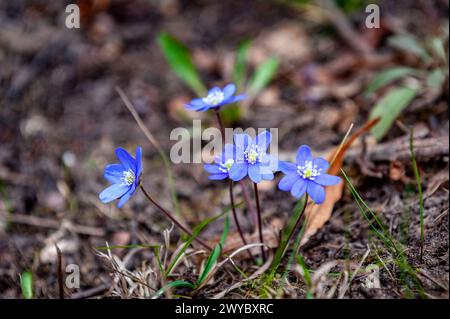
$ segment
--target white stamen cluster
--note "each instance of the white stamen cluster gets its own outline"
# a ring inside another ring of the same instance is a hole
[[[229,159],[224,162],[225,163],[220,163],[218,166],[220,170],[224,173],[228,173],[233,165],[234,164],[234,160],[233,159]]]
[[[218,90],[218,91],[211,92],[207,97],[203,98],[203,100],[206,104],[211,105],[216,105],[220,103],[224,100],[224,94],[223,92]]]
[[[262,150],[256,145],[250,145],[244,152],[244,158],[248,163],[253,164],[258,163],[262,161],[265,154],[266,153]]]
[[[298,165],[297,167],[297,171],[301,177],[305,179],[314,180],[317,176],[321,174],[322,169],[317,169],[317,165],[313,165],[312,161],[306,161],[303,166]]]
[[[135,180],[136,179],[135,174],[132,170],[133,169],[128,169],[128,170],[123,172],[123,177],[120,179],[124,182],[121,183],[124,185],[128,185],[128,186],[133,184]]]

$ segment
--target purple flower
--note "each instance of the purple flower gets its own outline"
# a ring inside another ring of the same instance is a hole
[[[186,108],[190,110],[199,111],[206,111],[210,109],[217,108],[223,105],[235,103],[236,102],[245,99],[246,97],[245,95],[241,95],[233,96],[236,90],[236,86],[234,84],[230,83],[222,89],[218,87],[214,87],[210,89],[207,96],[203,98],[199,98],[193,99],[190,103],[186,104]]]
[[[236,157],[236,153],[235,146],[231,144],[226,144],[224,148],[224,152],[219,156],[215,157],[215,164],[204,164],[204,168],[207,172],[211,174],[209,177],[210,180],[221,180],[229,178],[229,173],[232,167],[235,162]]]
[[[296,164],[288,162],[281,162],[280,160],[279,169],[286,175],[281,179],[278,186],[280,190],[286,191],[290,191],[294,197],[299,198],[306,192],[314,201],[315,203],[319,204],[323,202],[325,198],[325,193],[324,186],[329,186],[337,184],[341,181],[340,177],[331,175],[325,173],[329,167],[329,163],[323,158],[317,158],[313,159],[310,148],[306,144],[299,147],[296,158]]]
[[[104,203],[108,203],[116,199],[120,198],[118,205],[119,209],[129,200],[136,190],[139,182],[139,178],[142,172],[142,148],[137,146],[136,153],[136,158],[133,158],[127,151],[122,148],[117,148],[115,152],[121,164],[110,164],[105,167],[104,177],[113,184],[101,192],[99,195],[100,200]]]
[[[254,183],[258,183],[263,180],[272,180],[274,176],[273,172],[277,171],[278,161],[276,157],[266,153],[268,147],[272,138],[271,132],[265,131],[256,137],[254,141],[252,139],[248,134],[235,134],[234,138],[236,149],[236,160],[229,173],[230,178],[235,181],[242,180],[247,174]]]

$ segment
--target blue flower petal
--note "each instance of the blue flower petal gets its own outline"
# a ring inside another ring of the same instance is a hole
[[[117,183],[110,186],[104,190],[99,194],[99,198],[103,203],[107,203],[112,201],[120,197],[126,193],[130,188],[130,186]]]
[[[232,144],[226,144],[224,148],[224,151],[222,155],[222,161],[225,162],[229,159],[234,159],[232,160],[236,161],[236,150],[234,145]]]
[[[294,183],[291,189],[291,193],[294,197],[299,198],[304,194],[307,189],[307,184],[308,184],[304,179],[300,178]]]
[[[247,175],[248,171],[248,165],[245,163],[234,163],[230,170],[229,174],[230,178],[234,181],[239,181],[245,177]]]
[[[277,157],[271,154],[265,154],[265,155],[261,163],[262,166],[266,167],[272,172],[277,172],[279,169],[279,161]]]
[[[211,174],[220,174],[225,173],[221,170],[220,170],[218,166],[214,164],[205,164],[204,167],[205,171],[206,171]]]
[[[228,174],[226,173],[221,172],[220,174],[213,174],[208,177],[211,180],[222,180],[228,178]]]
[[[251,180],[255,183],[257,183],[261,182],[262,178],[261,173],[260,166],[256,164],[257,165],[248,165],[248,175]]]
[[[132,185],[128,192],[125,193],[120,199],[118,203],[117,207],[120,208],[131,198],[134,193],[136,189],[136,185]]]
[[[317,168],[321,170],[321,173],[326,173],[326,172],[328,169],[329,165],[328,161],[320,157],[313,159],[313,165],[317,165]]]
[[[296,158],[296,162],[298,165],[302,165],[307,161],[312,161],[312,155],[311,150],[307,145],[304,145],[300,146],[297,152]]]
[[[272,173],[268,173],[270,174],[261,174],[262,179],[265,180],[273,180],[274,178],[274,174]]]
[[[325,186],[330,186],[338,184],[341,180],[341,178],[337,176],[326,174],[322,174],[315,177],[314,182],[320,185]]]
[[[224,100],[226,100],[228,99],[234,94],[236,90],[236,86],[232,83],[230,83],[225,86],[222,91],[224,95]]]
[[[135,158],[136,163],[135,176],[136,174],[136,179],[135,181],[137,185],[140,176],[142,172],[142,147],[138,146],[136,149],[136,160]]]
[[[308,194],[313,200],[316,204],[320,204],[324,201],[325,197],[325,192],[324,187],[312,181],[309,181],[307,187],[307,192]]]
[[[123,177],[124,167],[122,164],[110,164],[105,167],[104,174],[104,178],[108,180],[109,182],[114,183],[118,183],[120,184],[122,182],[121,179]]]
[[[136,163],[134,159],[132,157],[125,149],[121,148],[117,148],[115,151],[117,157],[124,167],[126,171],[127,170],[131,169],[134,173],[136,168]]]
[[[272,134],[268,131],[267,130],[263,132],[256,136],[255,143],[261,150],[266,151],[272,139]]]
[[[247,96],[243,94],[241,95],[233,96],[223,101],[222,104],[230,104],[235,103],[242,100],[246,99],[247,97]]]
[[[284,161],[279,161],[278,164],[278,170],[279,170],[285,174],[298,174],[297,171],[297,165],[293,163]]]
[[[297,174],[290,174],[285,176],[279,181],[278,188],[283,191],[290,191],[295,182],[297,182],[300,178],[301,177]]]
[[[249,135],[244,133],[245,134],[235,134],[234,136],[234,140],[236,147],[242,150],[246,150],[248,146],[252,144],[252,139]]]

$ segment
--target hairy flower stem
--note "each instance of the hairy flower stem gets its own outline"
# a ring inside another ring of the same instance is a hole
[[[148,193],[142,185],[143,184],[139,184],[140,187],[142,191],[149,201],[154,205],[164,214],[180,229],[187,234],[192,237],[193,235],[192,231],[187,228],[180,223],[172,214],[161,206],[155,201],[153,199]],[[201,245],[210,251],[213,249],[202,240],[197,237],[194,237],[194,240],[198,242]]]
[[[229,185],[229,192],[231,207],[233,215],[234,220],[238,231],[242,241],[247,246],[247,242],[244,236],[238,219],[237,214],[234,203],[233,186],[233,182],[230,178]],[[223,122],[220,114],[220,110],[219,108],[214,110],[216,117],[221,133],[222,144],[222,148],[224,148],[225,144],[225,130]],[[251,259],[255,260],[254,257],[248,249],[247,251]]]
[[[257,183],[253,183],[254,185],[254,190],[256,206],[258,219],[258,225],[259,239],[261,244],[264,244],[262,229],[261,212],[259,198]],[[264,249],[264,246],[261,246],[261,254],[263,262],[263,264],[266,260],[266,257]]]
[[[233,188],[233,182],[231,179],[229,182],[229,190],[231,207],[233,215],[234,220],[238,231],[242,241],[244,245],[247,245],[247,242],[245,238],[240,225],[235,207],[234,201]],[[247,252],[250,258],[255,261],[255,259],[253,255],[251,254],[250,250],[247,250]]]

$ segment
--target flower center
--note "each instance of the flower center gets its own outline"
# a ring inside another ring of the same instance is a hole
[[[250,145],[244,153],[245,160],[249,163],[252,164],[254,164],[262,161],[263,157],[265,153],[256,145]]]
[[[124,185],[132,185],[136,179],[135,174],[131,169],[127,169],[129,170],[123,172],[123,177],[121,178],[123,182]]]
[[[234,164],[234,160],[233,159],[229,159],[219,165],[219,168],[222,172],[227,173],[229,172],[233,164]]]
[[[207,97],[203,98],[203,101],[209,105],[216,105],[222,102],[224,98],[224,96],[223,92],[219,91],[213,91],[215,92],[211,92]]]
[[[306,161],[303,166],[297,165],[297,170],[300,176],[305,179],[314,180],[317,176],[321,174],[322,169],[317,169],[317,165],[313,165],[312,161]]]

